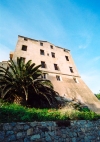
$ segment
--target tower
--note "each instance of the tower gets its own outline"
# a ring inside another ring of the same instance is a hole
[[[41,63],[41,67],[40,69],[42,70],[43,74],[42,78],[51,80],[54,86],[54,90],[56,91],[62,96],[66,98],[71,100],[71,99],[75,98],[89,106],[90,108],[91,109],[96,112],[100,112],[100,103],[97,98],[96,98],[92,92],[84,82],[80,76],[78,72],[73,59],[70,53],[70,50],[60,47],[56,46],[53,44],[47,41],[37,40],[22,36],[19,35],[15,50],[10,56],[15,62],[17,58],[17,57],[21,57],[25,63],[26,62],[29,60],[33,60],[31,61],[37,65],[40,65]]]

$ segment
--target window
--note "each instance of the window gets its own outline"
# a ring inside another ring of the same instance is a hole
[[[76,82],[74,83],[78,83],[80,82],[76,79],[78,78],[74,78],[72,79]]]
[[[40,46],[43,46],[43,44],[44,43],[40,42]]]
[[[55,58],[55,53],[51,52],[52,57]]]
[[[60,81],[60,79],[61,81],[60,76],[56,75],[57,82],[58,81]]]
[[[23,61],[25,64],[25,58],[24,57],[20,57]]]
[[[75,73],[73,71],[73,68],[71,67],[69,67],[71,73]]]
[[[67,49],[63,49],[65,50],[63,51],[68,53],[69,51]]]
[[[41,76],[42,79],[47,79],[47,73],[43,73]]]
[[[55,70],[59,70],[59,68],[57,64],[54,64],[54,66]]]
[[[43,55],[44,55],[44,50],[41,50],[40,48],[40,54]]]
[[[50,45],[51,49],[53,49],[53,47],[54,46]]]
[[[47,53],[47,56],[49,56],[49,53]]]
[[[27,51],[27,46],[26,45],[22,45],[22,49],[23,51]]]
[[[66,60],[69,61],[69,60],[68,56],[65,56]]]
[[[44,61],[41,61],[41,68],[46,68],[46,65]]]
[[[24,38],[25,41],[27,41],[27,38]]]

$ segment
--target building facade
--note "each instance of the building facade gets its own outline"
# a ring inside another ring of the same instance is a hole
[[[80,79],[81,79],[75,65],[71,55],[70,52],[70,50],[59,47],[52,44],[46,41],[35,40],[33,39],[27,38],[22,36],[18,36],[18,40],[15,51],[14,50],[13,56],[13,60],[15,60],[16,62],[17,57],[21,57],[26,62],[29,60],[33,60],[31,61],[37,64],[35,65],[40,65],[41,63],[41,68],[40,68],[43,72],[43,77],[44,79],[48,79],[52,81],[55,90],[58,91],[61,96],[68,96],[70,90],[71,89],[68,89],[69,91],[66,91],[67,85],[68,87],[68,82],[72,82],[72,84],[76,84],[79,85]],[[10,56],[12,57],[11,53]]]
[[[97,112],[99,112],[100,110],[100,103],[97,98],[96,98],[92,92],[84,82],[80,76],[78,72],[74,62],[70,53],[70,50],[59,47],[51,43],[46,41],[38,40],[33,39],[22,36],[18,36],[18,40],[16,46],[15,51],[10,53],[10,58],[12,58],[15,62],[17,58],[17,57],[21,57],[26,63],[29,59],[30,60],[37,65],[40,65],[41,63],[41,68],[40,68],[43,72],[42,78],[51,80],[54,86],[54,90],[56,91],[62,96],[66,98],[71,99],[75,98],[82,102],[86,104],[93,110]]]

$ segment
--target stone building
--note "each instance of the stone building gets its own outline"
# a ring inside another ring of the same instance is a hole
[[[82,102],[86,104],[93,110],[97,112],[100,112],[100,103],[98,100],[84,82],[80,76],[78,72],[74,62],[70,53],[70,50],[62,48],[63,47],[56,46],[53,44],[47,41],[37,40],[29,38],[22,36],[19,35],[15,50],[15,51],[10,53],[10,58],[12,58],[15,62],[17,58],[17,57],[21,57],[26,63],[29,59],[30,60],[38,65],[41,64],[41,68],[40,68],[43,72],[43,76],[41,76],[45,79],[49,79],[53,83],[55,91],[59,92],[60,95],[68,99],[72,99],[75,98]]]

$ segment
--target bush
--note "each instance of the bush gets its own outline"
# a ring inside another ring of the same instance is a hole
[[[96,97],[100,100],[100,93],[95,95],[97,96]]]
[[[86,110],[81,111],[75,110],[77,111],[73,111],[69,114],[67,111],[65,114],[62,114],[58,111],[60,110],[54,109],[44,109],[28,108],[24,107],[20,105],[5,103],[7,102],[2,102],[2,99],[0,102],[0,123],[5,122],[25,122],[29,121],[27,122],[36,121],[50,121],[67,120],[95,120],[100,119],[100,115],[98,115],[95,113],[91,111],[86,111]]]

